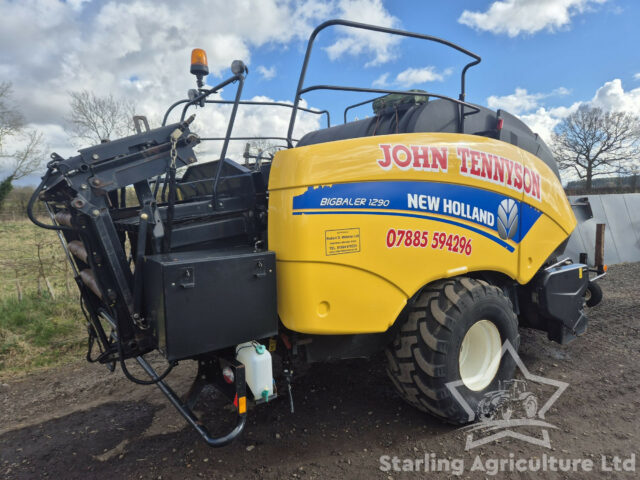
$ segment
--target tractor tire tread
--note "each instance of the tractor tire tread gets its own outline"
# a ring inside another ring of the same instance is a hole
[[[513,311],[511,302],[501,289],[484,281],[467,277],[458,277],[434,282],[420,292],[411,305],[405,321],[399,330],[397,339],[386,348],[388,363],[387,372],[400,395],[406,402],[420,410],[436,416],[449,423],[459,424],[468,422],[468,415],[461,411],[446,383],[445,359],[449,349],[453,326],[463,311],[469,308],[481,297],[500,297],[508,302],[509,308]],[[518,349],[519,335],[514,346]],[[513,322],[517,321],[513,312]]]

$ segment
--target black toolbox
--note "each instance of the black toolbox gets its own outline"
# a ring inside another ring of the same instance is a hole
[[[187,358],[233,346],[246,341],[268,337],[277,333],[277,325],[275,254],[270,251],[256,252],[248,247],[227,249],[207,250],[151,255],[145,257],[144,270],[144,285],[145,315],[154,330],[159,350],[171,361]]]

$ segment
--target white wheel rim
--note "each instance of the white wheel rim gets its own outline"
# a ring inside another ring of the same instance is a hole
[[[484,389],[492,382],[499,368],[501,356],[501,338],[498,330],[494,323],[488,320],[480,320],[471,326],[465,335],[461,345],[459,356],[459,371],[461,379],[465,386],[473,391],[479,391]]]

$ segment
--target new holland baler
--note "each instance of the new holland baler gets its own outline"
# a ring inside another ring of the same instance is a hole
[[[57,231],[73,268],[91,341],[87,359],[122,369],[126,377],[139,384],[155,384],[211,446],[224,446],[241,433],[249,404],[265,404],[284,394],[294,406],[291,385],[297,364],[369,356],[385,350],[390,378],[404,400],[451,423],[464,423],[474,419],[448,388],[453,384],[473,411],[484,396],[514,375],[515,359],[502,353],[508,343],[517,351],[521,325],[546,331],[550,339],[564,344],[585,331],[584,296],[589,286],[588,266],[563,258],[562,251],[576,223],[550,150],[525,124],[505,111],[494,111],[465,101],[466,70],[480,62],[479,56],[448,41],[430,36],[334,19],[319,26],[311,35],[293,104],[240,100],[247,70],[242,62],[234,61],[230,79],[206,89],[201,79],[208,73],[204,51],[194,50],[191,70],[198,78],[198,88],[169,108],[161,127],[80,150],[78,155],[65,159],[55,154],[29,205],[29,215],[38,226]],[[450,47],[471,58],[461,72],[461,93],[457,99],[434,93],[326,85],[304,86],[314,40],[321,31],[335,25],[421,39]],[[287,135],[266,140],[286,142],[275,155],[246,153],[244,163],[226,157],[229,143],[247,138],[232,136],[237,109],[259,104],[292,109]],[[228,434],[213,437],[191,410],[203,386],[213,384],[234,404],[238,422]],[[328,112],[301,107],[302,95],[320,90],[368,93],[377,97],[346,107],[344,124],[330,127]],[[191,131],[190,111],[211,103],[232,105],[226,136],[202,138]],[[192,389],[181,399],[164,380],[177,363],[187,360],[198,362],[198,373]],[[327,116],[328,127],[292,138],[299,111]],[[194,147],[204,141],[223,141],[219,160],[198,164]],[[369,103],[374,104],[374,116],[346,123],[347,110]],[[156,349],[167,359],[167,368],[159,374],[143,357]],[[212,100],[209,96],[234,83],[238,86],[234,100]],[[37,219],[32,210],[37,199],[44,202],[52,222]],[[149,378],[137,378],[126,364],[135,358]],[[178,122],[167,123],[178,112]]]

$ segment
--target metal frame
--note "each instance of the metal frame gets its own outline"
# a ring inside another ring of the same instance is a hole
[[[315,85],[303,87],[315,39],[321,31],[331,26],[341,26],[378,32],[430,41],[450,47],[474,59],[463,67],[461,74],[459,99],[444,95],[426,92],[422,95],[443,99],[457,104],[459,108],[458,130],[463,133],[465,117],[480,111],[478,107],[465,102],[466,73],[469,68],[482,62],[480,56],[449,41],[433,36],[339,19],[333,19],[320,25],[310,34],[293,105],[281,102],[273,102],[240,100],[245,79],[244,72],[239,73],[209,89],[200,89],[194,98],[177,101],[168,108],[161,124],[165,125],[171,112],[178,106],[183,105],[180,119],[182,123],[189,108],[194,105],[203,107],[206,103],[233,105],[225,137],[202,137],[202,141],[223,141],[218,167],[216,171],[213,183],[212,205],[215,210],[218,206],[217,190],[230,141],[266,139],[286,141],[286,148],[292,148],[297,140],[292,137],[298,110],[320,115],[327,115],[327,129],[331,126],[330,111],[305,108],[300,106],[301,95],[318,90],[325,90],[387,94],[414,95],[415,92],[397,90],[331,85]],[[231,137],[233,127],[239,105],[268,106],[291,108],[291,116],[286,137]],[[206,98],[226,86],[235,82],[239,82],[234,100],[211,100]],[[346,124],[348,110],[372,102],[375,98],[346,107],[344,113],[344,119]],[[158,192],[160,181],[156,181],[154,188],[154,196]],[[163,199],[166,186],[166,175],[163,181]]]
[[[199,90],[199,94],[192,99],[180,100],[171,105],[165,113],[162,124],[164,127],[170,113],[177,105],[184,104],[180,119],[180,123],[184,123],[187,110],[193,105],[202,105],[207,102],[206,98],[210,95],[218,92],[224,87],[233,83],[238,82],[235,98],[233,102],[228,102],[233,105],[220,155],[220,161],[214,178],[212,194],[212,205],[215,210],[217,203],[216,199],[217,195],[217,188],[225,159],[233,128],[244,84],[245,76],[245,70],[243,67],[243,71],[235,74],[212,88]],[[158,191],[160,182],[156,181],[154,188],[153,195],[156,196]],[[166,179],[167,175],[165,175],[163,181],[163,197],[166,184]]]
[[[183,402],[180,398],[158,375],[151,365],[143,358],[140,356],[135,359],[164,394],[170,402],[183,417],[201,436],[206,443],[212,447],[222,447],[231,443],[244,429],[246,422],[246,411],[243,413],[238,413],[236,424],[232,430],[228,433],[219,437],[213,437],[205,426],[200,421],[190,408],[194,405],[196,399],[202,388],[198,382],[205,374],[203,368],[203,361],[200,362],[197,376],[193,386],[197,387],[191,391],[186,402]],[[234,372],[236,386],[237,398],[246,397],[244,365],[238,362],[233,361],[232,367]],[[212,384],[211,381],[206,384]]]
[[[292,109],[295,107],[291,104],[280,102],[256,101],[243,101],[245,100],[239,102],[240,105],[265,106],[277,106]],[[330,113],[327,109],[323,110],[311,109],[304,107],[297,106],[297,109],[306,112],[321,115],[326,115],[327,119],[327,128],[331,127]],[[227,100],[206,100],[205,103],[222,104],[231,104],[234,102]]]
[[[303,111],[319,115],[327,115],[327,128],[331,126],[330,113],[326,110],[314,110],[281,102],[247,101],[240,100],[245,79],[244,74],[240,73],[209,89],[199,89],[200,94],[191,99],[184,99],[176,102],[169,107],[164,115],[162,125],[165,126],[170,114],[177,106],[185,104],[181,113],[180,122],[184,122],[185,117],[189,107],[195,105],[203,106],[207,103],[212,104],[224,104],[233,105],[225,137],[204,137],[199,139],[203,141],[224,141],[220,154],[219,164],[215,174],[212,192],[212,204],[214,209],[220,205],[217,199],[217,190],[221,175],[223,164],[226,160],[226,154],[230,141],[268,139],[288,141],[288,137],[231,137],[236,115],[240,105],[265,106],[273,106],[284,107],[292,109],[296,108]],[[237,81],[239,83],[234,100],[207,100],[208,96],[217,92],[224,87]],[[166,174],[161,181],[156,181],[154,187],[154,197],[158,192],[160,183],[163,183],[162,198],[165,198],[166,180]]]
[[[292,109],[295,107],[291,104],[280,102],[258,101],[241,100],[238,105],[265,106],[278,106]],[[315,114],[323,114],[327,116],[327,128],[331,127],[330,114],[329,110],[323,110],[311,109],[303,107],[297,107],[299,110]],[[165,113],[162,124],[164,127],[172,110],[179,105],[190,102],[192,101],[188,99],[184,99],[173,103]],[[233,104],[236,102],[229,100],[205,100],[204,103],[219,104]]]
[[[293,148],[292,138],[298,107],[302,94],[315,90],[332,90],[366,92],[374,93],[415,95],[415,92],[409,92],[393,90],[335,86],[327,85],[316,85],[304,88],[304,83],[314,41],[319,33],[328,27],[337,25],[407,37],[436,42],[452,48],[475,59],[464,66],[461,73],[461,90],[458,99],[430,93],[420,94],[448,100],[460,105],[460,115],[459,130],[463,131],[465,115],[480,111],[476,107],[465,102],[465,80],[467,69],[482,62],[480,56],[453,43],[438,37],[400,30],[338,19],[325,21],[313,31],[309,39],[298,83],[287,135],[287,142],[290,148]],[[465,113],[465,106],[476,110],[473,112]]]
[[[344,123],[347,123],[347,114],[349,110],[374,102],[378,97],[374,98],[353,104],[346,107],[343,114]],[[416,94],[418,93],[413,93]]]

